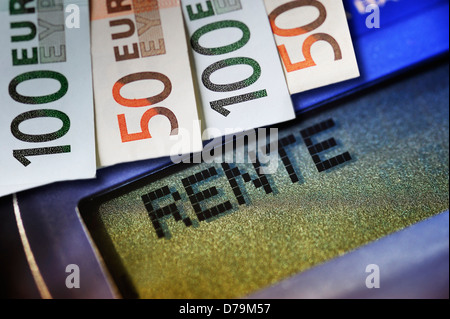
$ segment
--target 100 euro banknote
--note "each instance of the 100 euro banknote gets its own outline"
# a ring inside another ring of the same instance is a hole
[[[195,66],[195,70],[203,114],[205,132],[202,136],[207,139],[294,119],[295,115],[270,27],[262,0],[211,1],[201,0],[183,0],[182,4]]]
[[[0,143],[2,147],[0,154],[0,196],[25,189],[57,181],[95,177],[95,146],[91,75],[89,9],[87,0],[20,1],[12,0],[0,2],[0,25],[3,35],[0,39],[0,54],[2,62],[0,79],[2,114],[0,118]]]

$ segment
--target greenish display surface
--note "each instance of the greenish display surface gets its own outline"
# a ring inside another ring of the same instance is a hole
[[[267,177],[275,193],[266,194],[262,187],[256,189],[252,182],[247,183],[237,177],[240,187],[245,190],[246,205],[239,205],[220,163],[193,165],[160,179],[150,177],[136,188],[125,184],[117,194],[111,193],[93,199],[94,205],[81,209],[82,216],[110,272],[123,295],[144,298],[227,298],[242,297],[316,265],[341,255],[379,238],[448,209],[449,180],[448,171],[449,145],[448,66],[433,71],[389,86],[296,122],[279,130],[280,138],[294,135],[296,142],[285,148],[300,181],[293,184],[280,158],[278,172]],[[217,195],[201,203],[202,210],[230,200],[232,209],[207,221],[199,221],[181,180],[187,177],[214,166],[219,175],[196,184],[195,191],[203,191],[214,186],[219,190]],[[311,137],[315,143],[334,137],[338,145],[318,154],[323,161],[348,151],[353,160],[319,173],[299,131],[332,118],[335,126]],[[170,195],[154,202],[159,207],[175,203],[184,217],[189,217],[193,224],[189,227],[169,216],[163,220],[166,237],[159,239],[141,196],[166,186],[173,192],[179,191],[181,200],[175,202]],[[237,164],[239,170],[254,179],[258,176],[252,164]]]

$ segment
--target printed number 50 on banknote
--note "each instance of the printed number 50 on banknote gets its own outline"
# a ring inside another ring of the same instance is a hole
[[[266,8],[282,62],[291,94],[297,93],[334,83],[354,78],[359,76],[358,67],[343,5],[342,0],[264,0]]]
[[[0,4],[0,46],[1,68],[0,87],[1,91],[0,100],[2,111],[0,118],[0,196],[13,192],[56,181],[95,177],[95,145],[91,74],[89,15],[88,0],[65,1],[3,0]]]
[[[200,151],[202,147],[194,89],[181,10],[179,0],[96,0],[91,2],[92,8],[92,23],[93,63],[97,143],[100,167],[124,162],[177,154],[179,142],[189,143],[184,148],[184,153]]]

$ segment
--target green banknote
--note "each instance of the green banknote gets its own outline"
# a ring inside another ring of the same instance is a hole
[[[2,59],[0,85],[2,92],[0,99],[2,107],[2,116],[0,116],[0,143],[2,147],[0,154],[0,196],[56,181],[95,177],[95,144],[92,88],[91,75],[89,8],[87,0],[65,1],[61,0],[45,1],[26,1],[10,0],[0,2],[0,29],[4,35],[0,38],[0,55]]]
[[[201,108],[203,135],[204,140],[293,119],[295,116],[292,104],[264,5],[263,0],[243,1],[213,1],[183,0],[181,2],[193,59],[195,77],[197,81],[198,92]]]

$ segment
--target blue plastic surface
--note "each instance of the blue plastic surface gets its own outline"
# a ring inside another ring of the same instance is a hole
[[[380,7],[380,29],[370,29],[366,27],[366,20],[370,13],[364,14],[359,13],[354,3],[359,0],[346,0],[344,3],[347,11],[350,15],[349,25],[361,74],[359,78],[301,93],[292,96],[297,115],[367,87],[399,72],[404,71],[424,61],[448,52],[449,48],[449,0],[409,0],[389,1]]]

